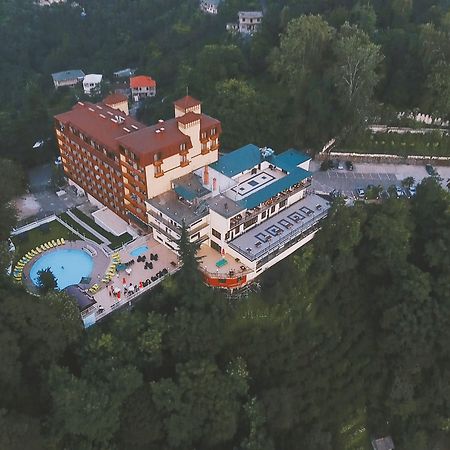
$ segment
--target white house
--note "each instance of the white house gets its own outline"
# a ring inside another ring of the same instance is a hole
[[[221,2],[221,0],[201,0],[200,3],[200,9],[204,12],[210,14],[216,15],[218,12],[218,8]]]
[[[239,33],[244,34],[250,35],[254,33],[258,30],[261,25],[263,16],[263,11],[241,11],[238,13],[239,23]]]
[[[84,77],[83,81],[83,85],[84,93],[88,95],[92,95],[99,91],[102,80],[102,75],[100,74],[89,74]]]

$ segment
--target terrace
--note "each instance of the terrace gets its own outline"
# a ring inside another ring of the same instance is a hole
[[[329,203],[322,198],[316,195],[310,195],[297,202],[266,221],[234,239],[229,243],[230,247],[250,261],[257,261],[274,252],[284,247],[288,247],[312,232],[316,229],[315,225],[326,216],[330,207]]]
[[[178,270],[179,266],[178,257],[175,253],[148,235],[140,238],[119,251],[120,260],[126,267],[121,270],[114,275],[108,283],[101,283],[101,287],[93,296],[97,304],[97,320],[102,318],[114,310],[130,302],[143,293],[151,289],[162,281],[166,275],[173,273]],[[150,258],[150,254],[158,254],[157,261]],[[168,270],[164,275],[160,273],[165,269]],[[148,263],[152,262],[152,268],[148,268]],[[145,256],[145,261],[140,260]],[[133,260],[134,263],[126,264]],[[140,254],[136,257],[136,251]]]

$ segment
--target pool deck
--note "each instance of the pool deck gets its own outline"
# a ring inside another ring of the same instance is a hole
[[[124,283],[128,288],[130,284],[139,287],[140,283],[154,276],[165,268],[168,270],[168,273],[173,273],[179,268],[178,257],[175,253],[157,241],[152,236],[146,235],[129,244],[119,252],[122,264],[134,259],[134,264],[130,266],[131,272],[129,275],[124,271],[118,272],[108,284],[101,283],[102,288],[94,295],[97,305],[97,321],[116,309],[127,304],[143,293],[149,291],[162,281],[164,277],[159,278],[153,282],[132,294],[128,294],[124,295]],[[141,255],[146,255],[146,262],[153,262],[153,269],[144,269],[145,262],[137,262],[137,257],[131,255],[131,251],[146,245],[149,249]],[[158,261],[150,261],[150,253],[158,254]],[[112,294],[112,290],[120,290],[120,300]]]
[[[99,246],[80,240],[75,241],[68,241],[63,245],[54,248],[34,257],[31,261],[26,264],[23,271],[25,284],[28,289],[32,291],[36,291],[36,287],[30,278],[30,271],[34,263],[41,255],[64,249],[72,249],[81,250],[87,246],[92,247],[97,251],[97,255],[93,259],[93,268],[90,276],[91,278],[91,283],[82,286],[88,288],[90,287],[103,277],[110,263],[110,258],[105,255]]]

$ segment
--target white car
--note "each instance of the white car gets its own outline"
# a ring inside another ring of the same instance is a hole
[[[416,195],[416,187],[414,186],[412,186],[409,188],[409,192],[411,197]]]

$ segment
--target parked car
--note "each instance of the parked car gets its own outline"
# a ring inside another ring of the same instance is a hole
[[[347,170],[352,171],[353,171],[354,167],[352,162],[350,161],[346,161],[346,166]]]
[[[365,190],[361,188],[357,188],[356,190],[356,194],[357,198],[362,199],[366,198],[365,197]]]
[[[431,164],[426,164],[425,168],[427,172],[430,176],[433,176],[437,174],[436,170],[435,169]]]
[[[338,164],[338,170],[344,170],[344,165],[342,161],[339,161]]]
[[[411,197],[416,195],[416,187],[414,186],[412,186],[408,188],[409,192],[409,193]]]

